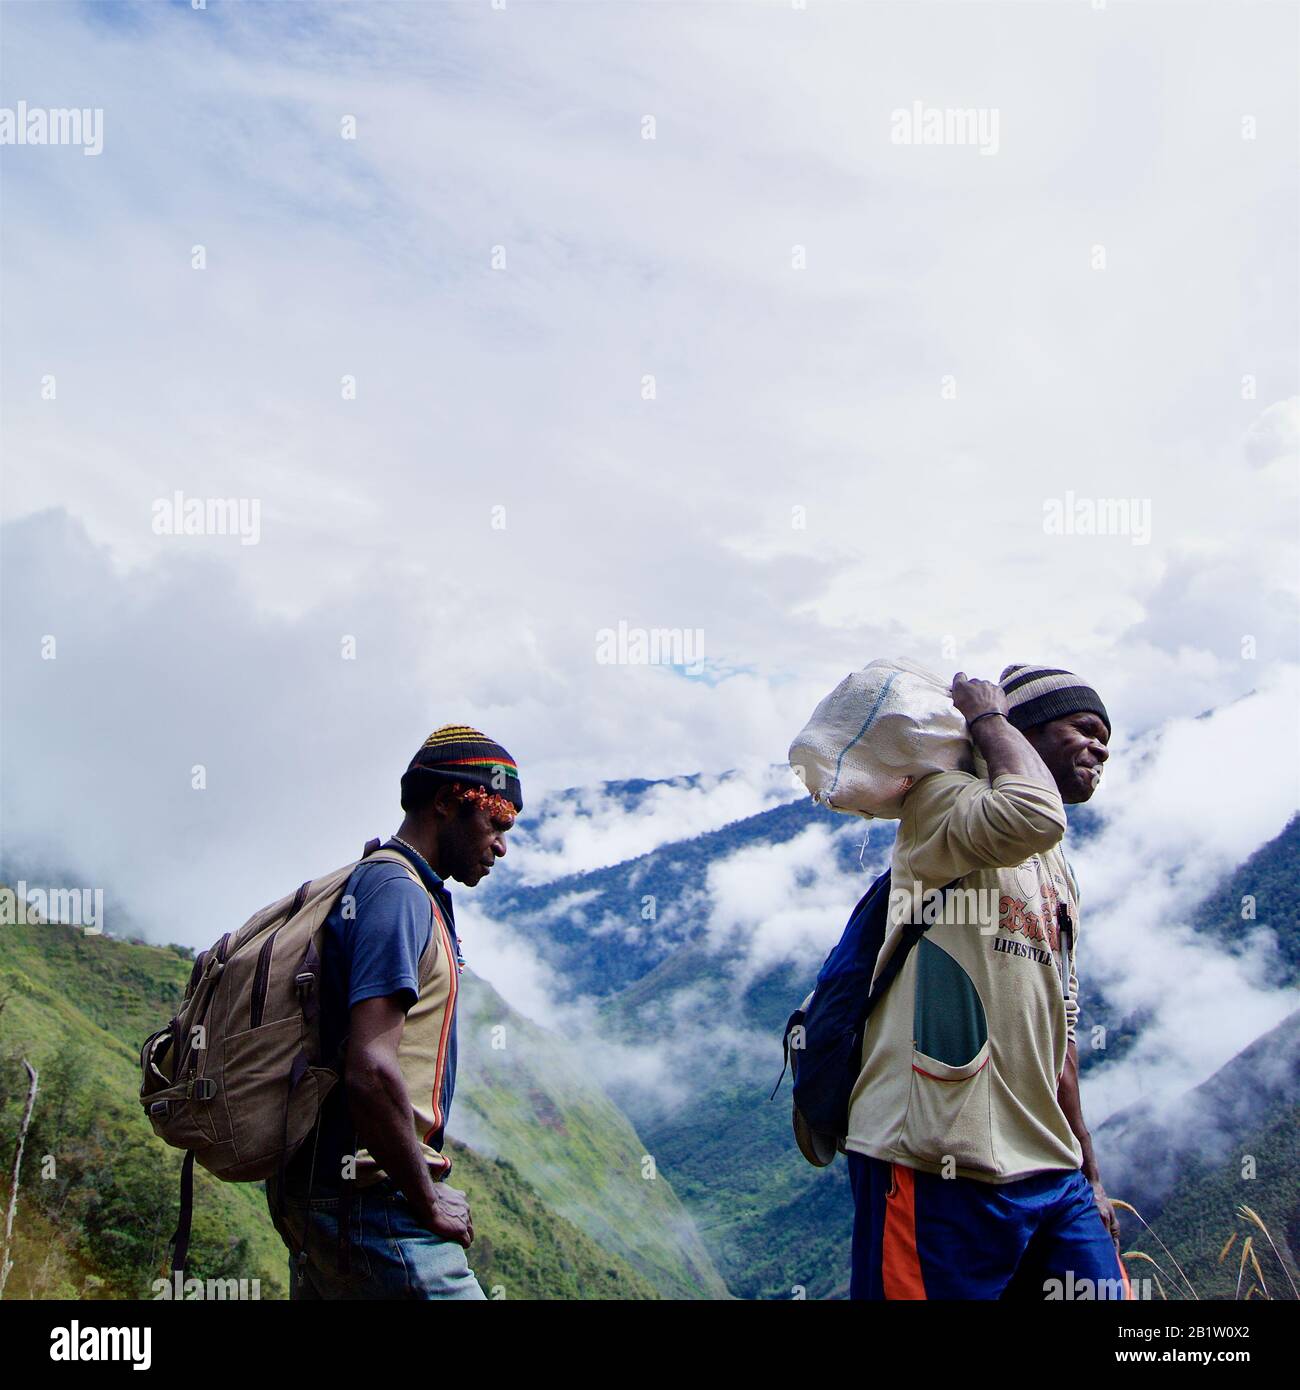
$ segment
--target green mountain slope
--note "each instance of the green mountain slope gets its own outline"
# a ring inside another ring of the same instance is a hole
[[[491,1299],[654,1300],[660,1296],[654,1285],[616,1254],[601,1247],[582,1230],[556,1213],[508,1161],[485,1158],[453,1140],[447,1147],[455,1165],[453,1183],[467,1193],[473,1214],[476,1236],[468,1260],[485,1291]]]
[[[17,1229],[36,1243],[12,1276],[8,1296],[92,1296],[148,1298],[152,1282],[167,1271],[167,1243],[175,1223],[181,1155],[156,1140],[137,1103],[139,1042],[170,1015],[179,1000],[192,964],[175,950],[133,944],[54,925],[0,928],[0,1056],[0,1132],[9,1155],[27,1086],[18,1056],[26,1056],[41,1074],[40,1086],[24,1161]],[[286,1272],[283,1248],[266,1216],[263,1194],[255,1186],[222,1184],[197,1170],[192,1269],[197,1276],[258,1278],[264,1297],[284,1296]],[[0,1180],[7,1188],[9,1162]]]
[[[840,1296],[847,1290],[852,1211],[844,1159],[823,1170],[812,1167],[795,1151],[790,1122],[791,1105],[788,1084],[773,1100],[767,1099],[771,1086],[723,1086],[643,1127],[643,1131],[695,1220],[729,1287],[739,1298],[826,1298]]]
[[[0,930],[0,1141],[9,1155],[26,1094],[26,1076],[18,1059],[26,1056],[40,1072],[40,1087],[24,1158],[14,1257],[7,1297],[148,1298],[167,1267],[167,1243],[175,1220],[180,1155],[155,1139],[136,1101],[138,1043],[172,1013],[192,964],[181,952],[46,925]],[[456,1180],[473,1202],[477,1238],[470,1259],[484,1286],[504,1298],[655,1298],[656,1288],[621,1258],[553,1210],[513,1166],[455,1145]],[[197,1169],[191,1273],[198,1277],[258,1279],[263,1299],[286,1296],[286,1254],[270,1223],[260,1185],[219,1183]],[[0,1181],[0,1199],[7,1200],[8,1160]]]
[[[1245,1237],[1250,1236],[1271,1298],[1294,1299],[1292,1281],[1300,1287],[1300,1267],[1296,1259],[1300,1237],[1300,1104],[1276,1108],[1264,1124],[1239,1138],[1240,1152],[1214,1163],[1192,1158],[1165,1202],[1153,1230],[1177,1261],[1200,1298],[1230,1299],[1238,1296],[1238,1271]],[[1144,1251],[1168,1272],[1172,1265],[1158,1242],[1145,1229],[1128,1240],[1124,1248]],[[1262,1219],[1277,1251],[1271,1249],[1266,1235],[1238,1211],[1245,1204]],[[1180,1280],[1161,1275],[1167,1297],[1188,1297]],[[1243,1297],[1257,1279],[1249,1265],[1239,1288]],[[1130,1276],[1141,1277],[1149,1272],[1141,1263],[1130,1263]],[[1252,1158],[1254,1178],[1243,1178],[1243,1158]],[[1234,1232],[1237,1237],[1223,1262],[1217,1257]],[[1125,1234],[1132,1230],[1129,1214],[1123,1213]]]
[[[705,1067],[690,1075],[692,1094],[683,1104],[665,1106],[634,1089],[614,1091],[615,1099],[632,1118],[698,1226],[712,1258],[735,1296],[754,1299],[831,1298],[847,1289],[852,1208],[844,1162],[820,1171],[807,1163],[797,1151],[791,1129],[791,1094],[788,1074],[774,1098],[771,1094],[782,1063],[781,1034],[786,1017],[812,985],[812,972],[780,964],[751,982],[739,997],[727,970],[729,956],[687,944],[600,1008],[603,1029],[627,1045],[655,1046],[674,1031],[727,1019],[771,1040],[771,1067],[756,1072],[753,1054],[717,1041]]]
[[[1276,943],[1278,964],[1277,984],[1294,984],[1300,981],[1300,893],[1296,893],[1300,875],[1300,817],[1294,817],[1279,836],[1259,848],[1202,903],[1193,918],[1194,927],[1215,937],[1220,944],[1234,951],[1266,930],[1271,932]]]
[[[1236,1296],[1238,1263],[1245,1238],[1250,1234],[1272,1297],[1293,1297],[1290,1280],[1300,1283],[1296,1257],[1300,1242],[1300,1016],[1297,1011],[1156,1118],[1140,1105],[1107,1120],[1097,1133],[1101,1146],[1123,1153],[1131,1191],[1111,1191],[1130,1200],[1159,1236],[1159,1242],[1129,1214],[1121,1214],[1127,1248],[1142,1250],[1172,1274],[1164,1243],[1200,1297],[1229,1298]],[[1277,1250],[1273,1251],[1265,1234],[1238,1213],[1244,1205],[1261,1217]],[[1188,1296],[1179,1280],[1161,1275],[1166,1295]],[[1234,1231],[1238,1235],[1229,1259],[1219,1264],[1218,1254]],[[1150,1272],[1139,1262],[1129,1270],[1135,1277]],[[1254,1281],[1248,1269],[1242,1292]]]
[[[488,983],[465,971],[458,1014],[460,1056],[457,1091],[449,1128],[478,1151],[505,1158],[532,1183],[550,1207],[606,1248],[616,1252],[666,1296],[682,1298],[726,1298],[727,1288],[653,1153],[596,1082],[580,1048],[517,1015]]]

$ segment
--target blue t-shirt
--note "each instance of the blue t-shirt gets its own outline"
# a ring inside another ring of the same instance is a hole
[[[339,900],[326,919],[323,935],[321,1032],[321,1062],[341,1070],[351,1008],[368,998],[396,996],[407,1011],[418,999],[418,963],[432,935],[432,911],[428,896],[399,864],[365,859],[355,867]],[[356,1153],[356,1137],[342,1080],[325,1100],[311,1190],[335,1191],[341,1186],[343,1156]],[[404,855],[438,902],[448,926],[454,950],[459,954],[450,895],[438,874],[419,856],[390,841],[383,849]],[[313,1137],[310,1133],[288,1167],[287,1187],[301,1192],[307,1188],[312,1158]],[[452,1016],[442,1098],[443,1123],[450,1109],[456,1070],[456,1030]],[[440,1133],[431,1139],[437,1148],[442,1138]]]

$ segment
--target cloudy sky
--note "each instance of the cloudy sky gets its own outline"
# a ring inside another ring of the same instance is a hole
[[[1296,10],[1286,6],[522,3],[53,3],[0,7],[0,106],[102,110],[102,148],[1,146],[3,287],[3,863],[8,871],[73,873],[108,890],[150,934],[199,943],[397,823],[397,776],[430,728],[452,720],[483,726],[522,762],[526,797],[609,778],[748,770],[642,824],[558,835],[548,868],[585,867],[773,803],[769,774],[819,697],[848,671],[886,654],[994,677],[1007,661],[1057,661],[1085,672],[1111,706],[1118,744],[1256,691],[1290,691],[1297,657]],[[1295,717],[1275,700],[1268,752],[1225,734],[1260,836],[1296,798]],[[598,633],[621,625],[702,635],[696,667],[601,662]],[[256,535],[159,535],[157,515],[176,496],[256,503]],[[984,145],[903,143],[899,116],[919,109],[980,111]],[[1117,535],[1059,534],[1046,518],[1100,500],[1126,506]],[[1194,777],[1167,785],[1213,819],[1217,789]]]

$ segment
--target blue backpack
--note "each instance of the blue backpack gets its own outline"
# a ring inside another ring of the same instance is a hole
[[[927,927],[922,922],[905,925],[900,942],[872,988],[871,979],[887,930],[891,875],[887,871],[877,878],[855,906],[839,942],[824,961],[812,993],[787,1021],[783,1042],[786,1063],[792,1070],[795,1138],[806,1159],[820,1167],[831,1163],[847,1131],[850,1098],[861,1071],[861,1055],[867,1021]]]

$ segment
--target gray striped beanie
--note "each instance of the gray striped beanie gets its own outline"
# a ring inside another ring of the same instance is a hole
[[[1018,664],[1009,666],[1000,674],[999,683],[1007,698],[1009,707],[1008,722],[1022,731],[1045,722],[1083,711],[1096,713],[1105,723],[1109,733],[1112,722],[1098,694],[1075,674],[1058,668]]]

